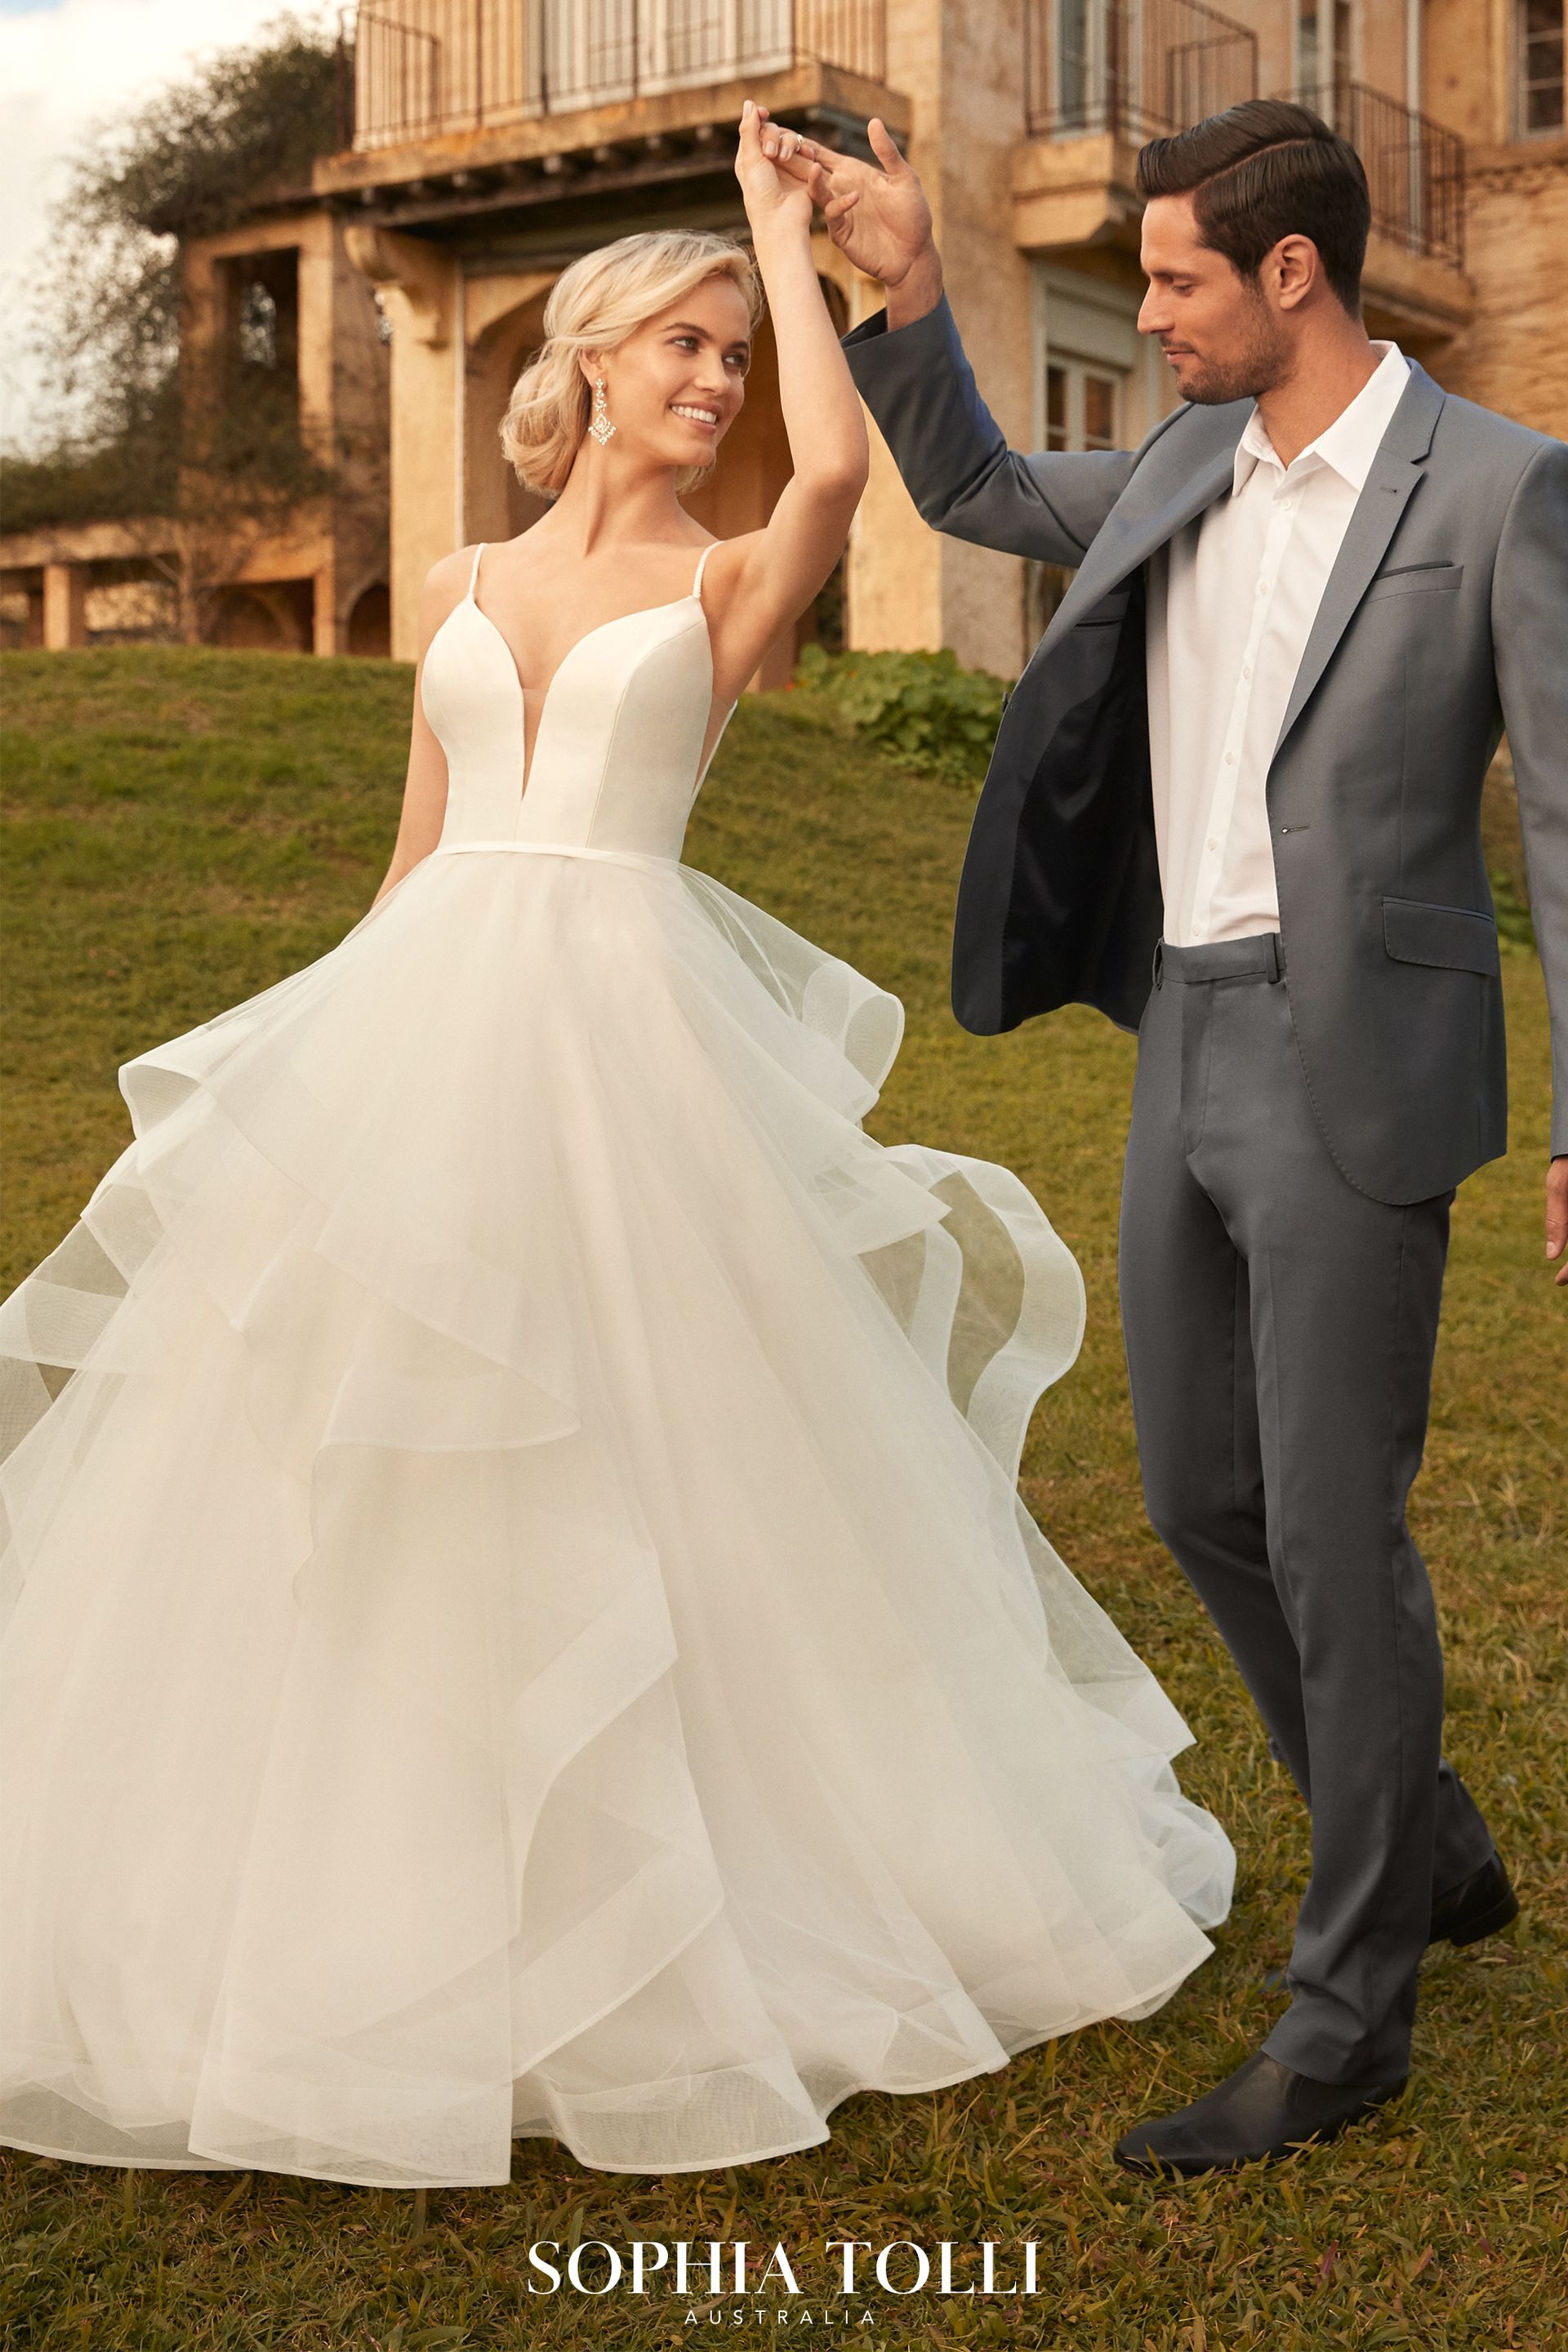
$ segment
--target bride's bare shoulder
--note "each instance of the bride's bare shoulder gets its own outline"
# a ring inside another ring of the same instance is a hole
[[[428,570],[424,585],[426,593],[448,594],[455,589],[459,593],[466,593],[479,544],[474,542],[438,559]]]
[[[472,544],[440,558],[428,569],[422,586],[418,612],[418,624],[421,639],[426,639],[467,595],[478,546]]]

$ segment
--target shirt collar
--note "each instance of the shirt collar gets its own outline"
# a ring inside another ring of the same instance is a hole
[[[1394,341],[1373,341],[1372,350],[1379,355],[1377,367],[1350,404],[1316,439],[1299,454],[1290,470],[1313,471],[1320,464],[1332,467],[1358,494],[1409,380],[1409,363]],[[1279,469],[1280,466],[1256,404],[1237,444],[1233,472],[1233,495],[1238,494],[1260,461]]]

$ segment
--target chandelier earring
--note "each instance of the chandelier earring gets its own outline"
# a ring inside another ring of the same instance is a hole
[[[601,373],[595,380],[593,407],[593,418],[588,430],[602,448],[617,429],[608,416],[604,377]]]

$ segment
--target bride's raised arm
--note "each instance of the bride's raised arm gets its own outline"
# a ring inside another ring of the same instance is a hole
[[[812,197],[801,182],[781,173],[761,151],[759,112],[749,100],[742,111],[736,166],[774,333],[781,407],[791,455],[792,476],[764,528],[726,542],[710,567],[709,605],[714,648],[716,698],[729,699],[745,686],[769,644],[810,602],[833,572],[868,474],[868,445],[864,414],[818,281],[811,245]]]

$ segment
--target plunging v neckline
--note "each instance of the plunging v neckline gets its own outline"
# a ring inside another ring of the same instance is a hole
[[[700,582],[708,553],[718,541],[711,541],[700,559],[694,587],[684,595],[618,615],[595,625],[574,641],[557,663],[543,690],[532,745],[528,744],[526,690],[512,646],[495,621],[478,603],[477,591],[479,562],[487,542],[480,542],[477,548],[465,601],[491,632],[506,657],[517,687],[521,717],[522,773],[518,797],[521,802],[526,795],[539,743],[548,714],[551,695],[563,669],[584,646],[607,631],[633,619],[671,610],[682,604],[695,604],[701,616],[710,648],[710,668],[711,677],[711,635],[700,595]],[[711,698],[708,725],[711,723]]]

